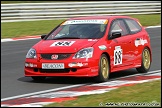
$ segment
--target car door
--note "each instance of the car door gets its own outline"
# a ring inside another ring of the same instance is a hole
[[[144,44],[145,40],[144,41],[143,36],[146,34],[143,32],[141,32],[142,28],[137,21],[133,20],[134,19],[130,19],[126,18],[128,19],[124,19],[127,25],[131,35],[132,44],[131,42],[132,46],[131,44],[132,54],[133,52],[132,57],[133,61],[132,59],[133,62],[138,62],[139,61],[140,63],[140,59],[137,59],[140,57],[141,51],[138,50],[141,49],[142,49],[142,44]]]
[[[114,52],[112,62],[113,60],[113,68],[121,67],[126,66],[128,66],[132,64],[131,59],[132,61],[132,47],[131,49],[132,45],[132,39],[130,37],[129,31],[123,19],[116,19],[113,21],[112,22],[109,33],[109,37],[113,36],[112,35],[112,33],[116,32],[120,32],[121,33],[121,37],[116,38],[112,39],[111,46],[112,44],[112,49]]]

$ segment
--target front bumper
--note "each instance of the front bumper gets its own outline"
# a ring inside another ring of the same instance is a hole
[[[42,60],[30,59],[26,59],[25,64],[25,69],[24,67],[25,75],[26,76],[45,76],[49,77],[56,76],[67,76],[84,77],[90,77],[97,76],[98,74],[98,61],[99,61],[98,59],[94,59],[90,58],[91,59],[79,59],[75,60],[77,59],[65,60]],[[42,63],[64,63],[64,69],[42,69]],[[77,65],[74,65],[75,64]]]

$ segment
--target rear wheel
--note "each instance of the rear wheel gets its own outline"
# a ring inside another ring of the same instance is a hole
[[[109,76],[109,72],[110,68],[109,70],[110,65],[109,67],[109,61],[106,55],[104,54],[102,54],[100,58],[99,69],[99,74],[96,78],[95,76],[97,82],[104,82],[108,80]]]
[[[31,78],[35,81],[44,81],[46,77],[42,76],[34,76]]]
[[[148,48],[144,48],[143,52],[142,53],[142,60],[141,67],[135,69],[137,70],[137,71],[141,73],[145,73],[148,72],[149,68],[150,70],[151,62],[151,54]]]

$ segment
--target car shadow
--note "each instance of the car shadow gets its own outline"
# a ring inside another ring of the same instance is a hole
[[[95,83],[95,82],[93,77],[48,77],[43,81],[35,81],[30,77],[20,77],[22,78],[18,78],[18,81],[26,82],[31,83],[40,83],[55,84],[78,84],[91,83]],[[135,70],[137,69],[128,69],[130,70],[119,71],[111,73],[109,77],[109,80],[113,80],[113,79],[122,77],[130,75],[138,74],[139,73]]]

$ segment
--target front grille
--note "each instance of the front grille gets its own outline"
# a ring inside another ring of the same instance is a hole
[[[40,69],[38,70],[42,73],[69,73],[70,71],[70,69],[68,68],[64,68],[66,69]]]
[[[71,56],[71,54],[41,54],[41,56],[43,59],[54,60],[50,58],[52,57],[50,56],[54,55],[58,55],[58,58],[55,60],[60,60],[65,59]]]

